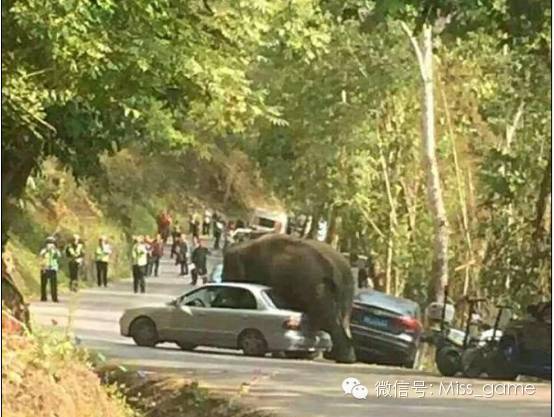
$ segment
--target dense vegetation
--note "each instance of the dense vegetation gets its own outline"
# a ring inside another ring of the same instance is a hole
[[[407,1],[262,0],[240,1],[112,0],[39,2],[38,0],[2,2],[3,41],[2,198],[14,207],[25,194],[27,179],[40,171],[46,158],[54,156],[78,178],[106,179],[105,157],[131,145],[145,156],[191,154],[205,161],[238,152],[245,154],[268,185],[292,210],[326,217],[331,225],[329,241],[345,250],[372,253],[387,291],[423,301],[437,296],[437,282],[449,278],[455,297],[474,292],[519,303],[550,293],[551,95],[550,1],[542,0],[492,0],[480,2],[443,0]],[[436,213],[436,202],[429,198],[429,169],[422,162],[421,148],[430,137],[421,128],[422,115],[434,111],[436,158],[446,222]],[[432,33],[433,102],[422,101],[421,63],[413,51],[424,33]],[[4,228],[17,228],[18,219],[4,203]],[[436,250],[436,236],[448,237],[446,260]],[[122,198],[118,216],[133,207]]]

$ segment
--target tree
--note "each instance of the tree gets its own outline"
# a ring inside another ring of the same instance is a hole
[[[441,184],[436,153],[435,122],[434,86],[433,67],[433,27],[428,23],[424,23],[421,32],[421,43],[419,43],[406,24],[402,22],[402,27],[412,44],[419,66],[422,83],[422,136],[423,164],[427,179],[427,190],[430,210],[433,214],[433,219],[435,231],[434,243],[433,282],[435,300],[442,300],[445,288],[448,283],[448,241],[449,229],[442,195]]]

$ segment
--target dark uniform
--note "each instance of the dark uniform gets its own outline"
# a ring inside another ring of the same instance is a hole
[[[367,288],[368,286],[368,273],[365,265],[361,267],[360,267],[358,271],[358,288]]]
[[[69,273],[70,283],[70,291],[78,291],[78,281],[79,271],[84,259],[84,248],[82,243],[78,241],[74,241],[67,246],[66,251],[66,255],[68,258]]]
[[[207,248],[203,246],[197,246],[192,253],[192,263],[194,264],[195,268],[192,274],[192,284],[196,285],[199,276],[203,278],[203,282],[205,282],[207,278],[207,256],[209,252]]]
[[[185,239],[180,239],[177,249],[177,261],[180,266],[180,275],[184,276],[188,275],[188,247],[187,243]]]
[[[172,231],[172,242],[170,258],[173,258],[174,255],[177,255],[177,250],[178,242],[182,232],[180,226],[176,225],[175,225]]]

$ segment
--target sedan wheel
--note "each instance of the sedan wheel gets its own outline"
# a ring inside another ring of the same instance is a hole
[[[190,343],[182,342],[176,342],[180,349],[186,351],[194,350],[196,347],[196,345]]]
[[[130,334],[133,339],[138,346],[154,347],[158,341],[158,336],[156,327],[154,323],[150,318],[142,317],[135,320],[132,324],[130,330]]]
[[[259,331],[251,330],[252,331],[247,331],[242,334],[239,339],[239,346],[243,351],[245,355],[252,356],[264,356],[267,352],[267,343],[264,337]]]

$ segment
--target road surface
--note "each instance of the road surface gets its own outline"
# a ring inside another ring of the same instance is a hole
[[[132,294],[132,283],[130,279],[114,282],[107,288],[83,290],[75,295],[62,295],[60,303],[31,303],[33,321],[49,326],[54,325],[61,328],[68,326],[83,345],[106,356],[110,361],[146,371],[176,373],[199,381],[200,385],[233,396],[238,395],[240,387],[247,387],[248,392],[240,400],[283,417],[352,417],[357,416],[420,417],[445,416],[468,417],[535,417],[550,416],[551,384],[531,384],[524,394],[520,388],[502,382],[445,378],[430,374],[399,368],[363,364],[345,365],[319,359],[315,361],[245,357],[240,352],[201,348],[191,352],[180,351],[174,344],[166,344],[153,348],[136,347],[131,339],[119,336],[118,320],[124,308],[168,301],[191,288],[189,278],[177,277],[177,267],[167,257],[160,264],[160,277],[147,279],[147,294]],[[343,393],[341,382],[348,377],[356,377],[368,390],[368,398],[356,399]],[[210,258],[210,264],[217,262],[218,258]]]

